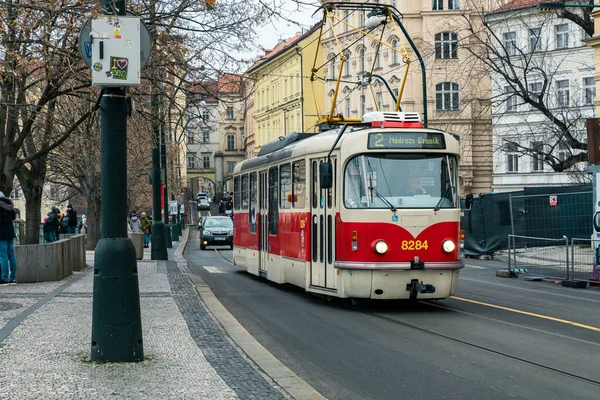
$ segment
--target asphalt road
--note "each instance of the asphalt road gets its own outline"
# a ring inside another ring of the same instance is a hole
[[[361,301],[356,304],[343,300],[328,301],[288,285],[277,285],[249,274],[230,264],[232,251],[226,249],[199,251],[198,233],[193,232],[184,255],[191,270],[205,281],[223,304],[250,333],[277,358],[326,397],[332,399],[501,399],[516,398],[539,399],[600,399],[600,291],[568,289],[548,283],[496,278],[494,274],[500,263],[469,260],[469,266],[463,270],[457,296],[443,301],[414,303]]]

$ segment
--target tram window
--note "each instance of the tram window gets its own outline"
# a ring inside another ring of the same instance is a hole
[[[306,171],[305,160],[293,162],[293,191],[292,195],[293,199],[293,208],[305,208],[305,203],[306,189],[305,178]]]
[[[288,209],[292,207],[292,196],[291,173],[291,164],[285,164],[280,166],[280,209]]]
[[[257,223],[256,224],[258,211],[257,196],[257,174],[258,173],[254,172],[249,175],[250,185],[249,198],[250,196],[249,207],[249,224],[251,233],[256,233]]]
[[[244,211],[248,209],[248,176],[249,175],[245,174],[241,176],[241,180],[240,202],[241,206],[240,209]]]
[[[334,193],[333,191],[334,201],[334,207],[338,206],[337,205],[337,194],[336,196],[337,190],[337,165],[337,160],[334,159],[333,164],[333,185]]]
[[[238,176],[234,177],[234,208],[237,210],[241,209],[240,208],[240,178],[241,177]]]
[[[320,208],[323,208],[325,204],[324,203],[323,194],[323,190],[321,190],[320,185],[318,182],[315,186],[317,187],[316,191],[317,189],[319,204]],[[319,170],[320,168],[320,164],[324,161],[320,161],[319,164]]]
[[[273,167],[269,169],[269,232],[270,236],[276,236],[277,232],[278,222],[278,167]]]
[[[318,203],[318,177],[317,162],[313,160],[312,165],[312,177],[313,175],[312,182],[312,208],[316,210]]]

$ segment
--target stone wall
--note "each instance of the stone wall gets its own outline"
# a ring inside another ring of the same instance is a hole
[[[86,266],[85,235],[75,235],[68,238],[51,243],[32,245],[15,246],[15,250],[17,261],[17,281],[21,283],[52,281],[56,281],[61,280],[70,275],[75,271],[82,271]]]

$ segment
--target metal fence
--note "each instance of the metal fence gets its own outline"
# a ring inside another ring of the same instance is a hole
[[[587,281],[600,280],[600,273],[595,262],[595,250],[600,241],[596,240],[563,237],[559,239],[553,239],[516,235],[508,235],[508,269],[529,276],[535,276],[553,279]]]
[[[509,211],[511,230],[511,235],[518,235],[542,238],[581,237],[585,237],[591,233],[591,217],[593,213],[593,191],[573,191],[572,192],[549,194],[545,194],[509,195]]]

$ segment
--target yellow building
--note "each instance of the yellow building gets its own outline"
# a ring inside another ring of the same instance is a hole
[[[248,157],[256,155],[264,143],[278,138],[292,132],[316,132],[316,123],[319,118],[316,101],[320,110],[323,111],[324,90],[322,70],[315,81],[311,82],[310,77],[317,50],[317,63],[322,60],[321,48],[317,48],[320,22],[304,34],[300,33],[286,41],[282,41],[272,50],[267,51],[246,73],[247,78],[254,82],[252,93],[253,100],[252,115],[254,119],[252,137],[248,136],[247,141],[253,143],[252,152]]]

